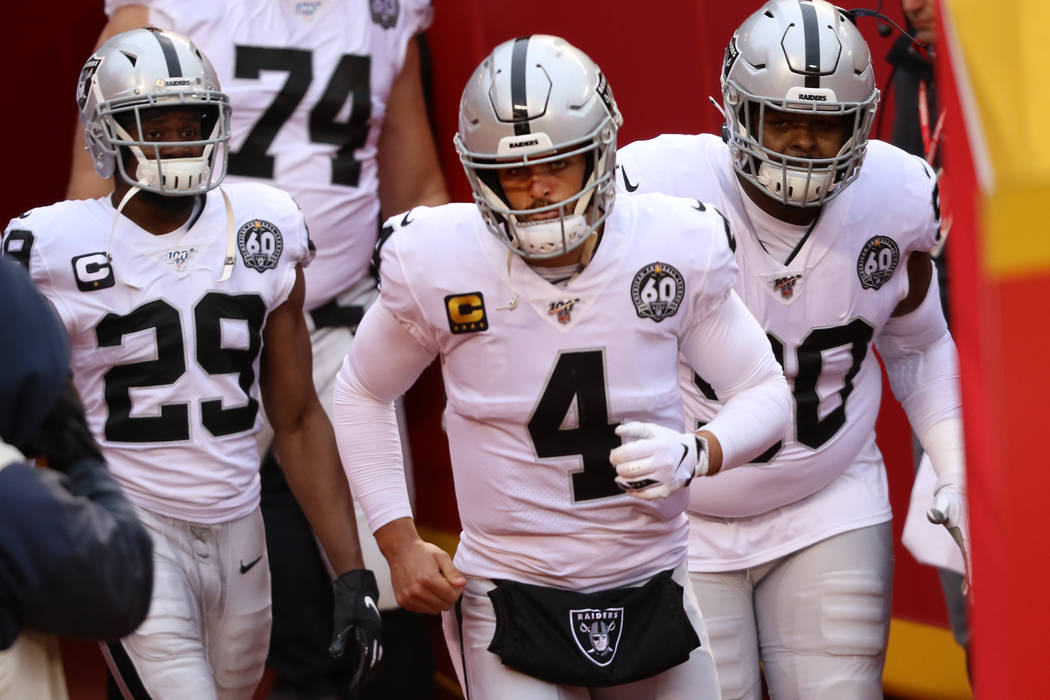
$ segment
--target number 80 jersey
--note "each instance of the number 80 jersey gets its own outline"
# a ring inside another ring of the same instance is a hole
[[[262,333],[268,314],[286,300],[296,280],[296,265],[309,263],[311,247],[301,212],[288,194],[269,186],[245,183],[208,192],[199,211],[180,230],[154,236],[120,215],[111,234],[115,213],[109,198],[63,202],[31,211],[8,224],[3,250],[28,266],[32,278],[57,311],[70,337],[74,380],[83,401],[89,425],[114,473],[133,502],[157,513],[198,522],[224,522],[253,511],[259,499],[257,432],[261,424],[258,378]],[[228,194],[233,211],[234,263],[230,278],[221,282],[227,245],[227,216],[222,191]]]
[[[824,206],[808,235],[794,234],[803,241],[785,263],[768,254],[759,239],[785,238],[790,226],[762,212],[740,189],[726,145],[714,135],[668,135],[628,145],[617,153],[620,188],[695,197],[714,203],[727,217],[738,241],[735,255],[741,269],[735,289],[765,331],[793,391],[794,421],[786,436],[746,468],[734,469],[694,484],[689,499],[693,525],[689,552],[692,571],[733,570],[757,565],[840,532],[889,520],[890,514],[886,477],[874,430],[881,398],[881,371],[871,346],[908,290],[907,259],[912,252],[926,252],[937,242],[940,215],[935,175],[925,162],[881,141],[870,140],[859,178]],[[705,380],[683,367],[682,381],[687,413],[702,424],[718,411],[718,397]]]

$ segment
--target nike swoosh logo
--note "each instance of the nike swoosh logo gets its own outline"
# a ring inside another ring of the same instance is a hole
[[[633,192],[638,189],[638,184],[633,184],[629,181],[624,168],[620,166],[621,173],[625,188],[629,192]]]
[[[364,598],[364,602],[366,606],[372,609],[378,616],[380,613],[374,601],[371,597],[366,595]]]
[[[411,223],[415,219],[411,219],[410,216],[412,210],[410,209],[404,216],[401,221],[400,224],[401,227],[404,227]]]
[[[706,208],[704,204],[698,200],[696,200],[696,206],[692,207],[696,210],[700,212],[705,212]]]
[[[262,559],[262,555],[261,555],[247,564],[245,564],[242,559],[240,563],[240,573],[245,574],[257,564]]]
[[[688,446],[684,445],[683,446],[683,455],[675,469],[680,466],[688,454]]]

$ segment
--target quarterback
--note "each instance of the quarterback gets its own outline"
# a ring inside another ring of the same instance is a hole
[[[724,698],[761,698],[760,660],[774,698],[879,698],[890,615],[892,536],[886,475],[873,431],[881,397],[881,373],[871,345],[877,344],[892,386],[939,475],[930,517],[965,534],[964,470],[956,351],[941,311],[929,251],[938,242],[940,217],[936,176],[927,163],[888,144],[867,139],[878,100],[868,48],[847,12],[822,1],[772,0],[748,18],[735,33],[725,53],[722,76],[725,135],[667,135],[621,148],[619,187],[700,198],[720,208],[738,234],[735,258],[741,269],[734,288],[763,328],[793,390],[795,419],[786,436],[744,469],[730,471],[691,488],[689,567],[697,596],[703,601]],[[690,419],[700,426],[716,416],[724,396],[701,372],[683,366],[683,389]]]
[[[707,475],[747,462],[783,435],[789,410],[786,384],[760,329],[732,290],[736,275],[732,236],[722,215],[702,202],[655,195],[614,198],[616,134],[622,119],[605,76],[587,56],[558,37],[538,35],[503,42],[477,68],[463,91],[456,145],[476,202],[418,209],[388,221],[381,253],[381,296],[366,315],[336,385],[335,424],[344,465],[390,567],[399,603],[412,610],[443,613],[446,641],[467,697],[561,698],[570,686],[593,688],[593,697],[716,698],[718,691],[704,625],[685,573],[687,483],[701,490]],[[447,396],[446,418],[462,532],[455,561],[417,536],[407,498],[392,402],[436,356],[441,358]],[[677,373],[681,354],[727,396],[724,408],[701,431],[685,430]]]

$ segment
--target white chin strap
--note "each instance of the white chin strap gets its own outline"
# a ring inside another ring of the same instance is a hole
[[[560,254],[572,249],[583,240],[588,231],[586,217],[575,214],[566,217],[535,221],[522,221],[512,216],[515,236],[522,252],[528,257],[537,256],[551,256]]]
[[[760,184],[776,198],[802,205],[816,203],[825,198],[834,184],[834,173],[828,170],[805,170],[782,166],[778,166],[762,161],[756,178]],[[784,189],[786,185],[787,192],[785,197]]]

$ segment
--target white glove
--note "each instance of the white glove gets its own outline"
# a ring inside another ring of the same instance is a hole
[[[932,507],[927,511],[927,518],[931,523],[944,525],[961,550],[966,570],[964,582],[964,592],[968,584],[970,565],[968,553],[969,547],[968,517],[966,507],[965,478],[963,473],[952,473],[938,477],[934,490]]]
[[[689,483],[693,477],[706,474],[708,465],[707,443],[704,439],[693,433],[681,433],[657,424],[629,421],[618,426],[615,431],[619,437],[631,440],[610,451],[610,461],[617,471],[616,483],[629,494],[641,499],[650,500],[666,497]]]

